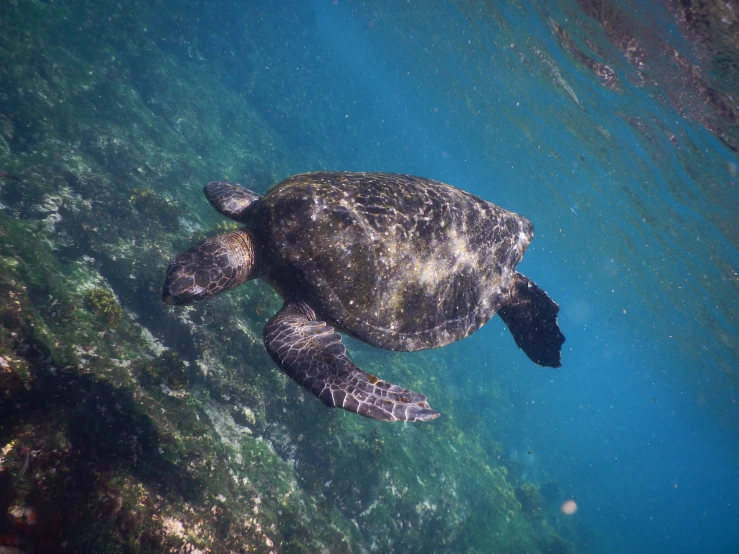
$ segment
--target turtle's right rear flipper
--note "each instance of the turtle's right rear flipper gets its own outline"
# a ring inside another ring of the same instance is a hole
[[[520,273],[515,273],[514,285],[509,295],[508,301],[499,309],[498,313],[510,330],[518,346],[527,354],[530,359],[539,365],[553,367],[560,367],[561,347],[565,339],[558,326],[557,318],[559,307],[545,292]]]
[[[380,379],[360,370],[348,357],[340,335],[324,322],[316,320],[316,315],[312,308],[303,301],[289,302],[265,325],[263,335],[265,346],[273,359],[285,373],[311,392],[328,407],[339,407],[373,419],[389,421],[427,421],[440,416],[428,404],[426,397]]]

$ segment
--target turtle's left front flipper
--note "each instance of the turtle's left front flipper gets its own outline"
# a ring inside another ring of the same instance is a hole
[[[263,335],[265,346],[273,359],[285,373],[311,392],[329,407],[340,407],[373,419],[391,421],[427,421],[438,417],[439,413],[431,409],[425,397],[377,378],[361,370],[349,359],[340,335],[324,322],[316,320],[316,314],[309,305],[301,301],[287,301],[283,307],[265,326]]]

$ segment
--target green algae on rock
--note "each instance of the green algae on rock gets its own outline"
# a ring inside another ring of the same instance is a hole
[[[86,305],[92,312],[101,317],[112,327],[117,327],[121,321],[122,315],[122,309],[115,297],[109,290],[101,288],[93,288],[88,291],[85,298]]]
[[[164,384],[175,391],[180,391],[185,390],[189,387],[190,381],[188,364],[180,358],[178,354],[170,350],[165,350],[156,358],[146,362],[140,372],[144,382],[151,382],[157,384]]]

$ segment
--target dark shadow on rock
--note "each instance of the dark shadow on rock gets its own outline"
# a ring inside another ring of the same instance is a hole
[[[65,545],[65,541],[89,552],[126,541],[125,536],[144,536],[139,540],[153,544],[161,544],[147,515],[152,507],[147,505],[137,510],[125,485],[140,482],[151,494],[187,502],[201,502],[205,485],[186,471],[187,458],[175,464],[161,456],[159,445],[171,439],[161,436],[152,420],[143,410],[131,391],[77,372],[56,369],[40,346],[29,346],[26,357],[39,363],[32,371],[32,380],[25,382],[16,375],[3,375],[0,384],[6,394],[0,395],[0,444],[15,443],[11,455],[16,462],[0,472],[0,537],[27,552],[75,552]],[[21,457],[27,455],[29,461],[19,470]]]

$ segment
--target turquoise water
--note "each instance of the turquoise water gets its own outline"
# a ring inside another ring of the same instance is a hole
[[[357,7],[343,3],[315,2],[309,7],[301,4],[293,21],[266,8],[260,17],[262,49],[275,53],[269,71],[281,75],[270,101],[278,115],[271,121],[297,147],[309,148],[312,125],[328,126],[329,146],[337,160],[333,169],[382,170],[419,174],[452,183],[529,217],[538,231],[521,267],[562,305],[560,321],[567,337],[561,370],[534,368],[516,349],[502,324],[495,320],[471,338],[437,353],[447,361],[450,386],[483,388],[493,374],[514,397],[515,423],[504,426],[485,418],[485,406],[466,405],[461,391],[457,410],[481,411],[471,432],[505,438],[511,450],[536,452],[534,471],[555,475],[580,505],[577,516],[596,530],[600,552],[728,552],[736,550],[739,492],[736,386],[737,380],[737,156],[687,113],[679,113],[666,98],[673,81],[661,77],[657,50],[648,51],[652,84],[642,85],[632,66],[609,44],[599,26],[571,4],[438,2],[427,8],[387,2]],[[591,36],[619,77],[621,91],[611,90],[565,52],[552,31],[550,17],[576,37]],[[694,54],[662,6],[634,2],[624,7],[635,32],[661,37],[689,57]],[[642,132],[626,119],[639,120]]]
[[[0,93],[0,254],[5,265],[0,270],[0,369],[30,359],[25,386],[7,385],[0,401],[0,508],[14,516],[0,523],[0,544],[27,552],[184,551],[185,545],[215,551],[302,552],[341,552],[459,552],[732,553],[739,549],[739,226],[737,127],[706,91],[718,71],[710,55],[666,6],[658,2],[331,1],[149,3],[16,2],[0,10],[9,30],[0,32],[2,89]],[[442,416],[426,425],[380,424],[324,406],[279,374],[261,347],[261,326],[281,303],[257,283],[198,309],[164,311],[159,295],[167,260],[222,223],[201,196],[206,181],[230,178],[262,193],[291,174],[317,170],[404,172],[449,183],[529,218],[537,231],[519,268],[558,302],[565,342],[561,369],[537,367],[519,350],[499,317],[464,341],[422,354],[391,354],[349,339],[345,343],[358,366],[425,395]],[[26,292],[41,318],[24,340],[16,338],[22,317],[6,307]],[[44,530],[68,545],[57,550],[15,515],[33,508],[55,521]],[[84,292],[93,286],[112,292],[123,311],[113,318]],[[111,387],[59,385],[63,354],[73,382],[104,382]],[[72,297],[68,317],[53,308],[59,287]],[[49,420],[70,424],[46,443],[40,438]],[[190,375],[176,386],[161,375],[166,369]],[[175,354],[162,369],[151,369],[165,347]],[[526,507],[526,484],[538,490],[539,503]],[[91,345],[74,335],[71,322],[90,331]],[[213,546],[197,530],[210,529],[220,542]],[[561,511],[566,500],[576,501],[576,514]],[[63,404],[53,416],[39,409]],[[25,243],[16,223],[31,230]],[[739,89],[723,90],[735,103]]]

